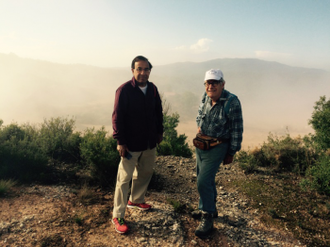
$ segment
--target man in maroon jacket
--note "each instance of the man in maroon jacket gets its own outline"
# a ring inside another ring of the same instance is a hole
[[[120,233],[125,233],[129,230],[124,220],[126,206],[129,208],[136,208],[142,210],[149,210],[152,206],[145,203],[145,194],[153,173],[156,155],[156,145],[162,141],[163,137],[163,122],[162,103],[156,86],[152,83],[148,81],[152,66],[148,59],[142,56],[138,56],[133,59],[131,66],[131,70],[133,74],[133,78],[129,81],[121,85],[116,91],[114,109],[112,116],[113,136],[117,141],[117,149],[121,157],[121,161],[118,169],[117,180],[114,198],[114,204],[112,221],[115,226],[116,231]],[[132,179],[130,199],[127,201],[129,190],[129,184]]]

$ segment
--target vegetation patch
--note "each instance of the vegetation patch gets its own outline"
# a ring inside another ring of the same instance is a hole
[[[226,186],[234,188],[247,197],[250,202],[249,204],[253,211],[257,210],[261,220],[267,227],[275,227],[282,231],[289,231],[293,233],[296,238],[313,245],[317,244],[324,247],[325,242],[329,244],[330,234],[329,228],[330,218],[330,214],[329,197],[317,193],[312,191],[305,191],[301,188],[300,183],[301,177],[293,173],[289,173],[279,174],[274,172],[270,176],[271,169],[268,173],[256,173],[247,175],[246,178],[233,181]]]
[[[9,179],[10,180],[0,180],[0,197],[4,196],[9,191],[17,184],[17,182],[13,180]]]
[[[173,206],[175,212],[179,213],[183,213],[185,211],[186,207],[185,205],[180,203],[178,200],[170,198],[168,198],[166,199],[169,204]]]
[[[96,195],[93,189],[89,188],[88,185],[84,184],[80,190],[78,191],[77,196],[78,201],[84,205],[88,205],[91,204],[97,200]]]
[[[316,104],[310,122],[316,133],[307,136],[292,138],[289,134],[279,137],[270,133],[268,137],[268,141],[253,150],[244,150],[235,155],[235,160],[246,174],[244,178],[236,177],[226,182],[229,188],[237,190],[250,201],[249,206],[258,216],[265,226],[278,228],[282,231],[292,233],[296,239],[301,240],[309,246],[330,246],[330,102],[323,96]],[[82,133],[74,131],[74,119],[53,118],[38,126],[26,124],[20,126],[14,123],[3,127],[3,122],[0,118],[0,196],[4,195],[15,185],[16,181],[20,183],[43,183],[56,182],[57,176],[66,181],[79,175],[85,177],[83,181],[88,180],[77,193],[77,202],[85,207],[97,200],[95,192],[86,185],[91,183],[102,186],[114,185],[120,157],[116,149],[117,141],[102,128],[98,130],[91,128]],[[169,114],[165,110],[164,115],[164,139],[157,151],[159,155],[170,155],[186,157],[192,157],[192,151],[187,143],[185,134],[178,136],[176,130],[179,120],[178,114]],[[65,225],[69,221],[88,229],[104,223],[110,211],[109,206],[94,215],[73,215],[63,206],[62,211],[63,217],[54,216],[54,221],[60,220],[59,226]],[[58,235],[51,235],[41,240],[41,246],[64,246],[64,240]],[[176,199],[167,198],[167,202],[174,207],[175,212],[182,213],[192,209]],[[156,173],[149,187],[161,190],[166,179],[170,181],[171,177],[164,177]],[[94,220],[99,217],[99,221]]]

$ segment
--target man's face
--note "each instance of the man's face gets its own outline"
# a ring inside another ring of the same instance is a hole
[[[149,63],[146,61],[141,61],[135,62],[134,70],[133,68],[132,71],[133,75],[139,86],[145,86],[148,80],[150,73]]]
[[[207,94],[212,100],[213,101],[217,101],[220,97],[224,88],[225,81],[224,83],[224,81],[220,83],[216,80],[207,80],[205,83],[205,89]]]

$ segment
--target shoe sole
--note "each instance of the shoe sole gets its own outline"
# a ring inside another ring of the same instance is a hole
[[[115,229],[118,233],[123,234],[127,233],[127,231],[125,232],[119,231],[116,227],[116,225],[114,221],[112,219],[112,222],[115,227]]]
[[[127,205],[128,208],[133,208],[131,209],[135,208],[143,211],[147,211],[151,209],[152,208],[143,208],[136,206],[131,205]]]
[[[206,232],[196,232],[195,230],[195,236],[199,237],[200,238],[207,238],[211,235],[214,230],[214,226],[213,228]]]

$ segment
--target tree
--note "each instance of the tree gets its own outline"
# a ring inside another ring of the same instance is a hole
[[[187,137],[184,133],[178,136],[176,129],[178,125],[179,121],[179,117],[180,117],[178,113],[174,113],[170,114],[169,112],[170,106],[166,100],[163,96],[161,96],[162,100],[163,109],[163,113],[164,137],[157,150],[159,155],[172,155],[186,157],[192,157],[192,152],[187,142],[186,141]]]
[[[313,119],[309,120],[309,124],[312,125],[312,126],[315,131],[315,139],[318,144],[324,149],[329,149],[330,147],[330,100],[326,101],[326,97],[325,96],[321,96],[319,101],[315,102],[314,110],[312,114],[312,118]]]
[[[192,157],[192,152],[188,145],[186,141],[187,137],[184,133],[178,136],[176,129],[178,125],[179,121],[179,115],[178,113],[174,113],[170,114],[166,113],[165,112],[163,121],[164,129],[164,136],[163,141],[159,146],[158,150],[158,154],[163,155],[172,155],[186,157]]]

